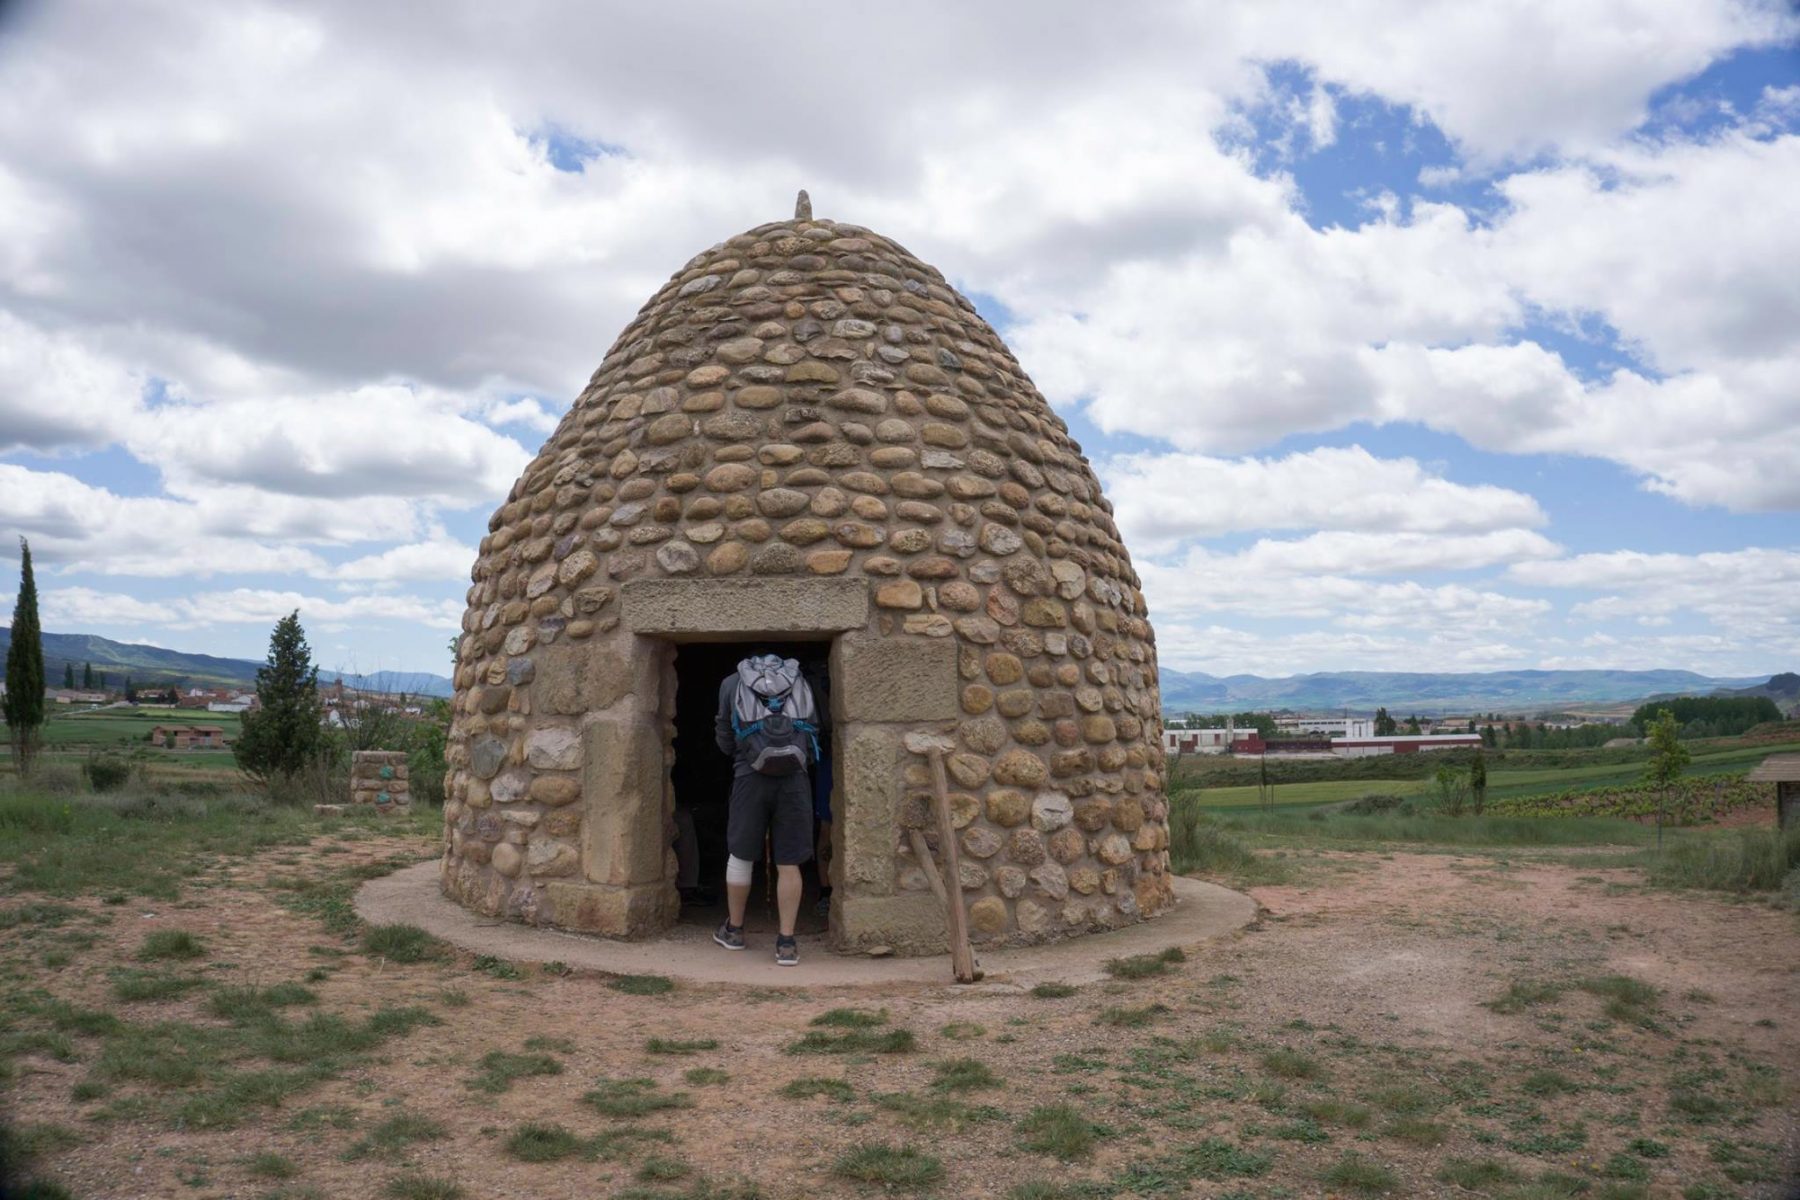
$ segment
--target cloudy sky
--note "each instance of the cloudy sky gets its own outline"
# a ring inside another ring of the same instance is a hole
[[[296,606],[328,667],[444,671],[475,546],[489,514],[643,299],[699,249],[788,212],[801,185],[822,215],[879,229],[942,269],[998,327],[1097,464],[1148,588],[1165,665],[1214,672],[1672,666],[1736,676],[1800,667],[1800,28],[1792,6],[1730,0],[1042,3],[780,4],[0,4],[0,556],[10,581],[16,532],[32,540],[47,628],[260,659],[273,621]]]

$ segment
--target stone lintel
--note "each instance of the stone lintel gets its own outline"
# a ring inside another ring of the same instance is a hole
[[[749,578],[745,579],[639,579],[627,581],[621,588],[622,619],[625,627],[638,634],[697,641],[734,640],[749,636],[838,633],[864,627],[868,621],[868,583],[862,578]]]

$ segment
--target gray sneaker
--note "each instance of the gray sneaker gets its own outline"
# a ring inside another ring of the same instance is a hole
[[[727,950],[740,951],[746,949],[746,941],[741,927],[734,927],[725,921],[715,932],[713,936],[716,943]]]
[[[797,965],[799,960],[797,941],[791,937],[778,937],[776,944],[775,958],[778,965],[787,966]]]

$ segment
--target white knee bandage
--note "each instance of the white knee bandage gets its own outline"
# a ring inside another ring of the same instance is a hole
[[[754,865],[752,861],[741,859],[734,856],[728,856],[725,875],[728,884],[745,885],[752,883]]]

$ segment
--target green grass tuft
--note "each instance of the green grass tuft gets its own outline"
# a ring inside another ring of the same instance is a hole
[[[514,1081],[520,1078],[561,1074],[564,1066],[556,1059],[545,1054],[490,1051],[480,1060],[478,1073],[467,1080],[467,1086],[474,1090],[494,1094],[508,1090]]]
[[[931,1186],[943,1178],[944,1169],[940,1160],[913,1147],[865,1144],[843,1154],[833,1163],[833,1174],[856,1182],[906,1190],[916,1190]]]
[[[1388,1167],[1350,1152],[1319,1174],[1322,1181],[1335,1187],[1343,1188],[1365,1195],[1378,1195],[1391,1193],[1399,1187],[1399,1177]]]
[[[1000,1086],[1001,1080],[986,1064],[972,1058],[958,1058],[944,1061],[934,1064],[935,1076],[931,1085],[934,1090],[960,1092]]]
[[[692,1107],[692,1099],[685,1093],[661,1093],[655,1081],[643,1078],[600,1080],[595,1088],[583,1094],[582,1101],[603,1115],[618,1118],[634,1118],[665,1110]]]
[[[194,960],[206,957],[206,950],[203,942],[193,934],[182,930],[161,930],[146,935],[135,956],[141,961],[172,960]]]
[[[1096,1018],[1095,1023],[1120,1028],[1140,1028],[1148,1025],[1156,1018],[1172,1011],[1169,1007],[1159,1003],[1155,1003],[1138,1008],[1110,1007],[1102,1011]]]
[[[1326,1073],[1322,1064],[1312,1057],[1302,1052],[1288,1048],[1278,1048],[1261,1054],[1260,1061],[1263,1068],[1279,1078],[1294,1080],[1316,1080],[1324,1078]]]
[[[651,1037],[646,1044],[647,1053],[658,1055],[685,1055],[714,1050],[720,1045],[716,1039],[700,1039],[686,1040]]]
[[[417,926],[396,923],[371,926],[364,932],[362,945],[365,953],[397,963],[411,964],[441,957],[444,951],[443,943]]]
[[[850,1008],[835,1008],[812,1018],[809,1024],[815,1027],[844,1028],[860,1029],[877,1027],[888,1023],[889,1017],[886,1008],[874,1011]]]
[[[790,1081],[779,1090],[779,1094],[787,1098],[799,1100],[822,1097],[838,1102],[849,1102],[855,1098],[855,1090],[846,1080],[824,1077],[802,1077]]]
[[[1035,985],[1031,990],[1031,995],[1036,998],[1043,999],[1057,999],[1066,998],[1077,994],[1079,989],[1072,985],[1056,982],[1045,982]]]
[[[666,976],[652,974],[614,975],[607,980],[607,986],[624,994],[644,996],[667,994],[675,990],[675,982]]]
[[[833,1035],[822,1030],[809,1030],[797,1041],[785,1046],[785,1052],[791,1054],[852,1054],[871,1053],[884,1054],[907,1053],[915,1049],[916,1039],[910,1030],[899,1029],[879,1031],[853,1027],[840,1034]]]
[[[563,1126],[545,1123],[531,1122],[516,1127],[508,1136],[504,1146],[508,1154],[523,1162],[540,1163],[557,1161],[583,1153],[588,1149],[588,1143]]]
[[[460,1200],[464,1195],[463,1189],[452,1180],[415,1172],[391,1178],[385,1186],[385,1193],[394,1200]]]
[[[1110,1135],[1110,1130],[1091,1121],[1078,1108],[1065,1104],[1036,1107],[1019,1120],[1017,1127],[1021,1135],[1021,1143],[1026,1149],[1051,1155],[1063,1161],[1072,1161],[1091,1158],[1096,1142]]]
[[[1115,978],[1128,980],[1145,978],[1167,973],[1172,965],[1183,963],[1187,958],[1179,947],[1170,947],[1156,954],[1146,954],[1108,960],[1104,965],[1106,972]]]

